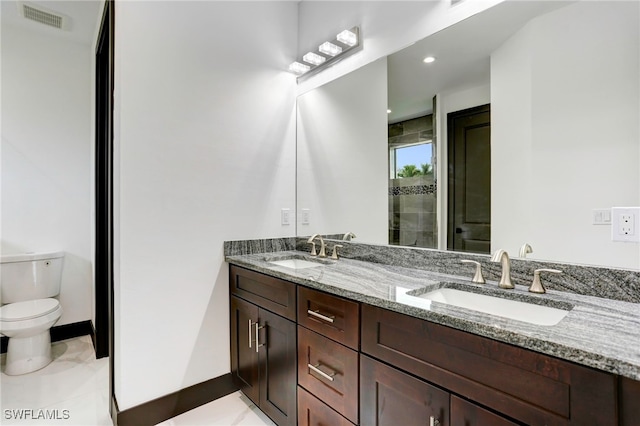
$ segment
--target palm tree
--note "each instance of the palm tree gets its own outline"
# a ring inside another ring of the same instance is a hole
[[[422,175],[422,172],[418,169],[416,165],[405,165],[402,170],[401,170],[397,173],[397,177],[400,178],[406,178],[418,176]]]
[[[421,174],[426,176],[427,175],[432,175],[433,173],[433,169],[431,164],[425,163],[427,164],[421,164],[421,168],[422,168]]]

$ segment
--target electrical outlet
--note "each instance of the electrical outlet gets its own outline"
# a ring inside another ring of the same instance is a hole
[[[640,215],[640,207],[627,207],[623,208],[615,207],[611,209],[612,223],[612,241],[631,242],[640,242]]]
[[[634,215],[630,214],[621,214],[620,216],[619,229],[619,233],[625,235],[634,235]]]

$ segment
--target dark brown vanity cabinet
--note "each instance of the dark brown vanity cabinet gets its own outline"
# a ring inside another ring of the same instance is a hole
[[[266,414],[279,426],[296,425],[296,324],[287,317],[295,319],[295,284],[269,277],[232,266],[230,270],[231,360],[231,371],[234,381],[245,394]],[[279,314],[270,311],[275,307]],[[245,300],[242,296],[252,301]]]
[[[517,424],[540,425],[618,425],[616,376],[489,339],[376,307],[362,305],[361,351],[413,375],[447,391],[452,394],[450,421],[452,425],[495,424],[482,419],[493,416],[492,411],[501,414],[497,417],[507,425],[511,419]],[[484,406],[488,411],[475,406]],[[366,382],[361,379],[363,389]]]
[[[640,382],[621,377],[425,320],[364,304],[231,265],[230,270],[232,376],[243,392],[279,425],[319,426],[380,425],[497,426],[520,425],[599,425],[640,426]]]

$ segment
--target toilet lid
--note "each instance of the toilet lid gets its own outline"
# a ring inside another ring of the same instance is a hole
[[[14,321],[31,319],[51,313],[59,307],[59,301],[52,298],[45,298],[8,304],[0,307],[0,320],[5,321]]]

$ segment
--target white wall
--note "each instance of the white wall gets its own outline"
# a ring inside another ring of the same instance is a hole
[[[33,251],[62,250],[65,254],[60,300],[63,308],[63,314],[57,325],[89,320],[92,315],[92,262],[90,201],[93,136],[91,132],[91,46],[42,34],[3,22],[1,31],[2,79],[2,136],[1,151],[2,207],[1,232],[3,253]]]
[[[640,133],[639,32],[640,5],[636,2],[585,2],[574,4],[537,18],[498,49],[492,58],[492,249],[503,248],[513,253],[526,241],[533,246],[533,258],[640,269],[640,244],[611,242],[611,226],[592,226],[592,209],[640,205]]]
[[[116,263],[115,392],[121,410],[229,372],[228,266],[223,259],[223,241],[295,235],[294,225],[280,226],[280,208],[295,209],[295,76],[285,71],[295,53],[297,28],[297,3],[293,2],[119,2],[116,6],[116,166],[117,174]]]
[[[385,57],[334,81],[298,97],[297,151],[298,234],[303,235],[354,232],[358,239],[372,243],[386,244],[388,240],[388,159],[389,151],[387,139],[386,111],[387,105],[387,62]],[[304,224],[300,213],[303,209],[310,209],[310,224]]]
[[[451,0],[407,1],[320,1],[300,1],[299,22],[299,44],[296,58],[300,59],[307,51],[316,50],[318,45],[335,37],[338,32],[356,26],[360,26],[363,42],[363,49],[346,59],[315,75],[302,80],[298,88],[300,94],[326,83],[360,67],[397,51],[413,43],[504,1],[505,0],[467,0],[451,6]]]

